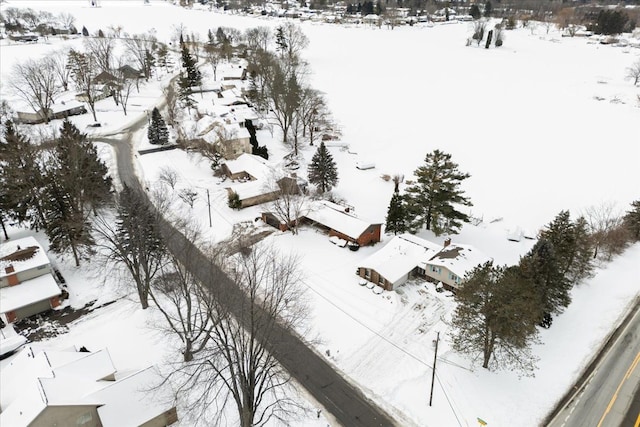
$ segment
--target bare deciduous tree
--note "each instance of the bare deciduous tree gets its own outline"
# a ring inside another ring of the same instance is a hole
[[[149,55],[154,49],[154,45],[158,42],[152,33],[136,34],[129,35],[126,32],[122,40],[127,53],[135,62],[138,69],[142,71],[146,79],[150,78],[151,70],[151,65],[149,62]]]
[[[639,81],[640,83],[640,60],[638,60],[631,66],[626,69],[627,73],[626,75],[627,79],[632,80],[634,85],[634,86],[638,84]]]
[[[169,261],[161,267],[160,273],[155,279],[150,294],[156,306],[166,321],[166,326],[170,332],[178,336],[183,346],[183,361],[188,362],[192,361],[194,356],[200,352],[206,350],[206,345],[210,338],[216,320],[212,317],[214,313],[207,308],[212,305],[207,301],[212,297],[192,274],[174,255],[168,255]],[[188,226],[181,228],[188,239],[195,244],[201,241],[198,229]],[[188,246],[186,250],[195,250],[195,246]],[[188,259],[190,254],[183,254]]]
[[[96,71],[96,65],[92,56],[71,49],[68,56],[68,64],[72,78],[76,86],[77,90],[81,92],[92,113],[94,121],[97,121],[95,106],[99,92],[98,87],[94,79]]]
[[[50,119],[50,108],[54,103],[54,96],[59,93],[59,88],[57,84],[56,72],[51,61],[46,58],[36,60],[30,59],[22,63],[17,63],[13,66],[9,84],[12,91],[23,100],[48,123]]]
[[[159,176],[158,178],[160,182],[164,183],[170,186],[173,191],[178,181],[178,175],[176,171],[172,167],[165,166],[160,169]]]
[[[272,187],[276,188],[279,193],[279,197],[271,203],[271,213],[295,235],[297,234],[298,220],[310,211],[310,206],[308,197],[303,193],[294,179],[287,178],[273,183]]]
[[[58,21],[62,24],[64,28],[70,30],[73,26],[76,20],[74,15],[70,13],[66,12],[61,12],[58,16]]]
[[[178,391],[194,389],[200,390],[188,404],[189,412],[197,419],[206,423],[222,422],[220,418],[231,415],[223,409],[229,404],[234,404],[237,418],[231,423],[244,427],[263,426],[273,419],[285,420],[298,405],[288,396],[289,375],[277,361],[277,349],[271,343],[279,339],[280,330],[292,330],[303,321],[305,310],[299,285],[300,275],[295,257],[283,255],[272,248],[260,245],[243,251],[232,258],[226,257],[225,270],[242,291],[223,296],[224,302],[219,298],[210,298],[199,302],[209,304],[208,308],[217,320],[210,336],[206,351],[202,351],[195,355],[193,361],[180,367],[173,375],[183,380]],[[213,419],[207,418],[207,411],[210,406],[217,409],[208,413]]]
[[[248,48],[254,51],[260,50],[267,51],[271,42],[273,38],[272,33],[270,28],[262,26],[257,26],[259,27],[250,28],[245,31],[245,38]]]
[[[47,58],[50,62],[50,66],[52,67],[55,74],[64,91],[67,91],[71,74],[71,71],[68,66],[67,60],[68,52],[64,50],[59,50],[51,53]]]
[[[84,45],[88,55],[92,57],[100,71],[110,71],[112,68],[112,63],[114,52],[115,44],[113,39],[109,37],[90,37],[84,39]]]
[[[600,257],[606,261],[611,260],[612,256],[620,252],[625,246],[624,239],[620,239],[619,231],[623,228],[623,221],[622,214],[613,202],[606,202],[599,205],[590,207],[585,210],[583,215],[587,222],[594,249],[594,258]]]

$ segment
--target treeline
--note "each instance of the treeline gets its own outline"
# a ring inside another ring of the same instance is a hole
[[[571,303],[571,291],[573,287],[592,275],[596,264],[600,260],[610,260],[612,256],[621,253],[629,244],[640,241],[640,200],[633,202],[629,210],[622,216],[616,216],[609,207],[594,208],[575,220],[571,220],[569,211],[562,211],[542,231],[534,247],[513,266],[498,266],[491,262],[478,266],[468,274],[463,284],[456,294],[457,306],[452,318],[452,343],[455,350],[481,359],[483,367],[489,369],[513,369],[527,375],[533,372],[536,360],[531,351],[531,345],[538,342],[538,327],[551,328],[554,315],[562,313]]]
[[[111,200],[111,190],[112,182],[105,164],[99,159],[96,148],[71,122],[65,120],[62,124],[57,137],[45,143],[34,144],[9,121],[4,123],[4,134],[0,142],[0,221],[5,236],[8,240],[5,222],[11,220],[21,223],[28,223],[34,229],[43,229],[50,240],[50,250],[59,253],[71,252],[77,267],[83,257],[92,253],[94,242],[90,217]]]

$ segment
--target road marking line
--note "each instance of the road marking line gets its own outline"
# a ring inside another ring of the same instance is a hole
[[[624,383],[635,369],[640,361],[640,351],[638,353],[619,384],[615,392],[606,409],[596,427],[600,427],[616,400],[619,392],[621,388]],[[640,422],[640,415],[638,420]],[[637,425],[633,427],[639,427]]]
[[[639,427],[640,425],[640,414],[639,414],[635,424],[634,427]]]

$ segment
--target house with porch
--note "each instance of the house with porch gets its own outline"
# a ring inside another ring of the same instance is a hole
[[[177,421],[177,414],[170,390],[160,385],[163,380],[152,367],[131,372],[118,372],[107,349],[90,352],[85,349],[51,350],[40,351],[30,346],[23,349],[2,371],[0,378],[0,426],[45,426],[60,425],[92,427],[102,427],[131,425],[153,427],[169,426]]]
[[[47,311],[60,305],[60,299],[61,291],[52,273],[50,262],[44,250],[33,236],[4,243],[0,249],[0,314],[8,324],[9,323]]]
[[[410,234],[406,233],[394,237],[383,247],[362,261],[357,270],[359,276],[389,291],[394,290],[411,278],[419,276],[420,266],[425,266],[425,260],[433,256],[440,250],[441,246],[429,241]]]
[[[444,247],[425,262],[424,273],[420,272],[434,282],[441,282],[446,289],[454,291],[462,284],[466,275],[477,266],[492,260],[493,259],[471,245],[456,243],[451,243],[451,239],[445,239]]]
[[[467,273],[477,266],[492,260],[492,259],[471,245],[452,243],[448,237],[442,245],[406,233],[395,237],[378,251],[362,261],[357,268],[358,275],[382,287],[386,290],[393,290],[413,277],[421,277],[434,283],[441,283],[445,289],[454,291],[462,284]]]

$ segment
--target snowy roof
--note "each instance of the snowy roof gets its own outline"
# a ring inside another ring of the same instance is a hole
[[[72,405],[77,406],[87,405],[95,407],[100,406],[99,415],[103,426],[140,425],[165,411],[169,407],[170,396],[164,387],[147,395],[148,390],[160,382],[154,371],[149,368],[115,381],[102,380],[116,372],[107,349],[91,352],[65,351],[34,351],[32,347],[27,347],[20,352],[2,372],[0,379],[0,396],[1,402],[0,425],[27,426],[48,406]]]
[[[236,160],[229,160],[225,162],[226,166],[231,174],[245,172],[250,175],[256,180],[264,179],[270,177],[273,173],[273,168],[267,161],[267,160],[259,156],[246,153],[242,153]]]
[[[237,185],[231,189],[238,194],[240,200],[245,200],[254,197],[271,193],[277,190],[270,188],[268,184],[262,180],[257,181],[250,181]]]
[[[92,392],[100,385],[94,379],[100,377],[104,377],[103,373],[110,370],[115,371],[107,349],[92,353],[71,351],[36,351],[30,346],[22,350],[10,364],[2,370],[0,378],[0,403],[2,410],[0,414],[0,425],[15,426],[29,425],[47,405],[71,404],[95,406],[100,403],[94,399],[85,397],[87,391]]]
[[[230,124],[224,124],[224,128],[228,136],[229,140],[232,140],[250,138],[250,133],[245,127],[241,127],[238,123],[232,123]]]
[[[105,404],[97,409],[103,427],[118,427],[128,425],[141,425],[161,414],[173,406],[172,397],[167,388],[156,388],[162,379],[153,368],[149,367],[117,381],[91,395]]]
[[[68,100],[66,101],[62,101],[59,103],[53,104],[49,107],[53,114],[54,113],[58,113],[85,106],[83,105],[85,104],[76,100]]]
[[[389,281],[395,284],[400,279],[419,265],[439,251],[441,247],[431,242],[410,234],[403,234],[394,237],[382,248],[363,260],[360,266],[373,269]]]
[[[245,74],[245,69],[242,65],[228,64],[224,67],[220,66],[217,71],[217,77],[224,79],[241,79]]]
[[[48,299],[61,294],[61,291],[52,275],[49,273],[29,280],[14,286],[9,286],[0,288],[0,313],[5,313],[41,301]]]
[[[0,246],[0,278],[8,276],[4,268],[12,264],[16,273],[47,265],[49,264],[49,260],[44,250],[34,237],[30,236],[20,239],[6,242]]]
[[[368,222],[358,218],[352,214],[346,212],[344,207],[327,201],[322,200],[312,205],[311,211],[304,216],[307,218],[355,239],[359,238],[373,223]]]
[[[443,248],[426,262],[427,265],[443,266],[460,278],[464,278],[467,273],[477,266],[493,259],[471,245],[452,243]]]

